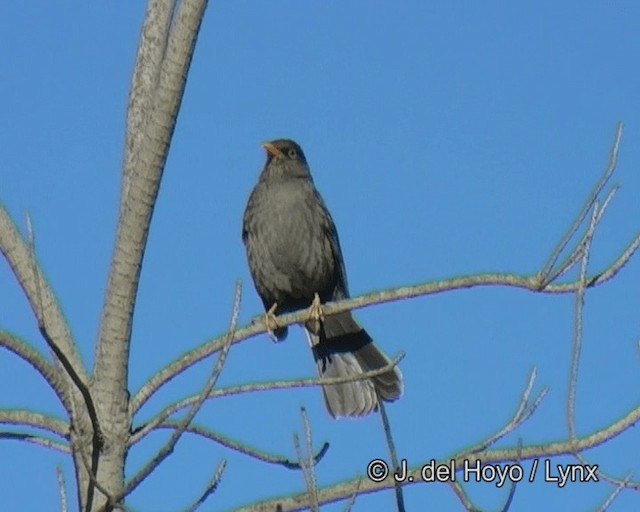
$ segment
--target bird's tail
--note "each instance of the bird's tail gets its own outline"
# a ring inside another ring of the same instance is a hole
[[[349,311],[325,317],[319,334],[314,334],[310,328],[306,331],[311,345],[319,374],[321,378],[354,376],[386,366],[390,363],[390,359],[380,351],[366,331],[356,322]],[[363,379],[337,384],[323,385],[325,402],[328,410],[333,417],[344,416],[363,416],[377,409],[378,398],[387,401],[393,401],[399,398],[403,391],[403,379],[399,369],[396,367],[379,375]]]

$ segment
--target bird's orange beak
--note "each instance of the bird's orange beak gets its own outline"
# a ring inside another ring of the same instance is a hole
[[[283,158],[284,156],[283,154],[276,146],[269,142],[263,142],[262,146],[268,153],[274,157],[279,158]]]

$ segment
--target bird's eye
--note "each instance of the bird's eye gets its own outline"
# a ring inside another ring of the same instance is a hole
[[[290,148],[287,153],[289,158],[294,159],[297,157],[297,152],[294,148]]]

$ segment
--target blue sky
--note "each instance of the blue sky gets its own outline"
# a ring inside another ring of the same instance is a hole
[[[338,226],[352,294],[486,271],[533,273],[543,264],[606,165],[617,120],[626,123],[615,182],[622,185],[595,238],[591,262],[594,271],[609,265],[640,228],[640,71],[640,6],[634,2],[539,2],[531,6],[494,2],[367,2],[228,2],[211,2],[201,30],[156,209],[144,263],[134,325],[129,384],[132,391],[172,359],[227,329],[235,279],[243,279],[242,324],[262,310],[249,276],[240,235],[241,215],[264,159],[262,140],[287,136],[302,144],[317,184]],[[141,1],[116,3],[1,3],[0,98],[0,198],[21,226],[28,210],[36,232],[38,257],[61,302],[86,363],[91,363],[116,221],[128,86],[145,5]],[[359,310],[357,316],[389,355],[404,351],[405,396],[389,408],[399,454],[412,465],[450,455],[495,433],[512,415],[531,368],[538,367],[537,391],[548,385],[550,392],[534,417],[500,445],[534,444],[566,439],[565,409],[573,324],[573,296],[538,295],[515,289],[489,288],[457,291]],[[197,422],[263,450],[295,457],[291,433],[300,429],[299,406],[306,406],[317,446],[328,440],[332,446],[316,472],[320,486],[363,475],[368,461],[387,454],[378,418],[334,421],[325,412],[319,388],[220,399],[205,406]],[[613,281],[586,294],[583,353],[576,408],[578,433],[584,435],[611,423],[638,404],[640,264],[636,258]],[[202,510],[224,510],[255,500],[303,490],[302,475],[238,455],[212,443],[185,436],[174,454],[129,500],[134,510],[175,511],[195,498],[222,457],[229,459],[222,485]],[[0,495],[7,510],[58,510],[54,466],[60,463],[71,486],[73,468],[66,456],[6,440],[0,444]],[[285,343],[275,346],[263,335],[234,347],[219,382],[223,385],[314,375],[303,331],[294,327]],[[60,416],[64,412],[40,378],[4,350],[0,352],[0,407],[24,407]],[[512,510],[586,510],[603,501],[611,489],[603,484],[574,484],[562,489],[538,479],[517,489]],[[34,319],[6,264],[0,264],[0,326],[28,339],[44,352]],[[588,458],[616,476],[640,475],[637,451],[640,433],[632,429],[608,445],[588,452]],[[459,510],[458,501],[445,485],[415,485],[404,490],[409,509]],[[200,388],[211,366],[208,362],[166,388],[141,411],[140,422],[162,406]],[[507,493],[487,484],[467,486],[477,505],[495,511]],[[127,468],[130,475],[168,435],[163,431],[131,451]],[[360,497],[354,510],[390,510],[392,492]],[[609,510],[637,510],[640,497],[625,491]]]

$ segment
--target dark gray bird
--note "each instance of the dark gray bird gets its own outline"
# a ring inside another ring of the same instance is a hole
[[[271,316],[310,307],[317,312],[319,306],[317,299],[324,303],[349,297],[346,274],[338,236],[333,220],[313,182],[307,162],[300,146],[292,140],[280,139],[262,144],[267,152],[267,161],[249,198],[244,215],[242,237],[246,247],[249,268],[257,291],[267,311],[267,325]],[[368,334],[356,321],[349,311],[321,318],[317,315],[306,323],[305,327],[320,377],[340,377],[356,375],[385,366],[390,362],[389,358],[377,348]],[[361,380],[323,386],[326,405],[332,416],[361,416],[376,410],[378,399],[393,401],[400,397],[403,391],[402,375],[397,367],[380,375]],[[285,339],[288,330],[284,327],[273,329],[276,339]]]

